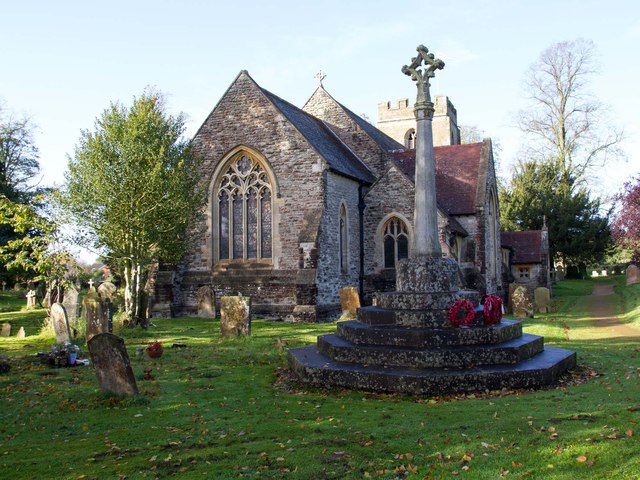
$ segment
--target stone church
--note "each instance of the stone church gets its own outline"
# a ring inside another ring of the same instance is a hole
[[[194,151],[204,158],[202,177],[209,190],[205,218],[191,250],[178,266],[162,266],[156,277],[155,300],[166,314],[194,314],[197,309],[197,291],[204,286],[211,286],[217,296],[241,294],[252,298],[254,314],[293,321],[322,321],[336,318],[340,313],[339,290],[347,286],[358,286],[365,303],[374,291],[395,290],[395,264],[411,254],[413,235],[415,121],[408,101],[380,105],[380,130],[335,100],[321,84],[301,109],[260,87],[246,71],[240,72],[193,138]],[[498,204],[491,141],[461,145],[455,110],[446,97],[437,97],[434,127],[438,221],[443,254],[457,258],[465,285],[483,292],[502,294]]]

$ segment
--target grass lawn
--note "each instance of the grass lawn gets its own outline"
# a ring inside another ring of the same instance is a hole
[[[592,326],[585,299],[595,281],[563,281],[555,288],[557,312],[525,321],[526,332],[545,335],[545,342],[578,351],[579,368],[571,385],[533,392],[436,398],[423,398],[339,390],[301,389],[283,377],[287,348],[313,343],[317,335],[334,331],[335,324],[289,324],[255,320],[249,338],[221,339],[218,321],[188,318],[154,320],[156,326],[148,331],[127,328],[123,333],[142,395],[137,398],[121,399],[100,394],[92,367],[53,369],[35,363],[35,353],[49,348],[53,339],[35,335],[45,311],[0,313],[0,323],[10,318],[15,330],[25,324],[27,339],[0,338],[0,354],[11,357],[12,371],[0,376],[0,478],[23,479],[203,478],[380,479],[492,479],[501,478],[580,479],[636,479],[640,477],[640,366],[638,338],[603,337]],[[640,293],[614,278],[605,281],[616,282],[616,304],[625,323],[638,325]],[[165,344],[165,354],[158,360],[135,358],[135,349],[157,339]],[[187,343],[187,348],[170,348],[173,343]],[[144,369],[150,370],[151,380],[143,380]]]

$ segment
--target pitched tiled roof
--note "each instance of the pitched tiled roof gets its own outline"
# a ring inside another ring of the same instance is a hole
[[[482,143],[474,143],[472,144],[440,146],[434,148],[436,175],[436,191],[438,206],[451,215],[462,215],[476,213],[476,196],[479,183],[480,166],[482,158]],[[393,152],[394,160],[407,175],[413,180],[415,171],[415,150],[398,150]]]
[[[272,103],[300,132],[327,162],[331,169],[346,176],[371,184],[375,181],[374,175],[367,167],[322,121],[266,90],[260,87],[264,94]]]
[[[513,251],[513,263],[518,264],[541,263],[542,259],[541,251],[542,247],[542,230],[531,230],[529,231],[507,232],[501,232],[501,240],[502,246],[511,247]]]

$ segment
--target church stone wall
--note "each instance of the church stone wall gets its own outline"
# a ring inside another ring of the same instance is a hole
[[[318,304],[327,308],[335,308],[335,312],[339,314],[339,290],[344,287],[349,286],[357,287],[359,282],[360,234],[360,227],[358,207],[359,200],[358,183],[342,176],[326,172],[326,183],[325,208],[318,243],[320,244],[317,271],[318,295],[317,300]],[[340,266],[339,225],[341,205],[345,205],[347,212],[347,261],[348,267],[346,273],[341,272]]]

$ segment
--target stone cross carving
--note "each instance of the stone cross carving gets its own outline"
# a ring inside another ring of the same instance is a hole
[[[417,84],[417,97],[414,109],[416,120],[415,196],[414,211],[414,247],[411,254],[415,258],[441,258],[442,252],[439,239],[435,183],[435,159],[433,147],[432,121],[434,110],[434,105],[431,101],[429,90],[429,79],[435,76],[435,71],[444,68],[444,62],[434,57],[424,46],[417,46],[418,56],[412,58],[411,64],[402,67],[402,72],[412,78]]]
[[[326,74],[321,70],[314,76],[319,82],[320,86],[322,86],[322,81],[326,78]]]

